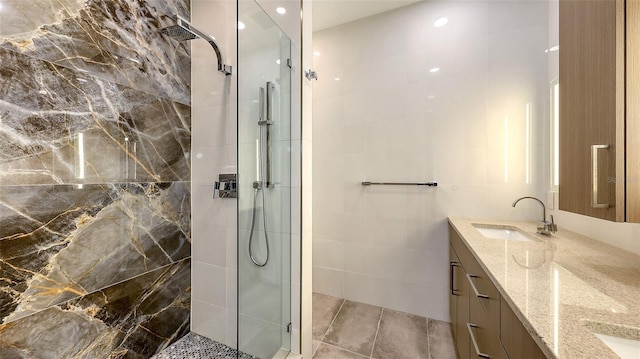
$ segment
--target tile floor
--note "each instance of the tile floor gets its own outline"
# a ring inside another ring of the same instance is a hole
[[[383,359],[456,359],[455,349],[452,337],[450,323],[440,321],[321,294],[313,293],[313,319],[314,359],[361,359],[366,358]]]

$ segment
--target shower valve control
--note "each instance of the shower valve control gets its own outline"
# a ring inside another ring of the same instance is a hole
[[[216,198],[216,191],[218,194],[219,198],[237,198],[237,174],[219,174],[219,180],[215,182],[213,194],[213,198]]]
[[[307,71],[305,71],[305,76],[309,81],[313,79],[318,80],[318,76],[317,72],[310,69]]]

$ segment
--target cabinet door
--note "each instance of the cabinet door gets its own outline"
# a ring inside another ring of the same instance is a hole
[[[624,130],[625,72],[624,53],[625,49],[624,14],[624,0],[605,0],[595,1],[573,0],[560,0],[560,104],[560,173],[559,206],[562,210],[609,220],[624,221],[624,169],[625,135]]]
[[[450,256],[449,281],[449,301],[450,309],[449,307],[451,323],[456,323],[457,311],[457,284],[455,276],[457,271],[461,269],[459,261],[452,246],[450,246],[449,251]],[[454,337],[457,337],[457,328],[454,324],[452,327]]]
[[[531,336],[522,323],[504,299],[501,300],[500,335],[502,344],[506,352],[510,358],[545,359],[546,357]]]
[[[467,326],[469,319],[469,308],[470,288],[463,267],[455,267],[454,276],[454,281],[456,288],[456,311],[455,315],[456,319],[454,323],[456,336],[456,348],[460,359],[465,359],[469,358],[470,348],[470,341]]]

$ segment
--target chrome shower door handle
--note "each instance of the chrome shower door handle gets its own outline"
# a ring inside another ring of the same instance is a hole
[[[598,151],[601,149],[608,149],[612,146],[608,145],[591,145],[591,164],[592,180],[591,203],[591,208],[609,208],[611,205],[603,203],[598,203],[599,188],[598,159]]]

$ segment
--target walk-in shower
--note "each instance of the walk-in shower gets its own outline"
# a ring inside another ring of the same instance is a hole
[[[224,81],[228,86],[204,86],[201,71],[192,76],[196,108],[197,128],[232,134],[235,129],[231,121],[236,114],[219,104],[223,102],[217,96],[227,97],[232,104],[235,99],[231,89],[237,89],[237,136],[235,141],[231,136],[221,136],[214,145],[209,143],[204,132],[194,131],[199,147],[233,153],[232,147],[237,148],[237,168],[230,155],[223,159],[229,172],[237,171],[237,199],[218,198],[214,209],[231,207],[237,201],[237,243],[226,242],[226,248],[236,248],[236,261],[226,257],[225,279],[227,294],[223,297],[217,287],[210,289],[213,305],[205,310],[196,307],[194,314],[206,316],[218,309],[219,303],[226,305],[227,344],[234,337],[239,351],[264,359],[283,357],[291,350],[292,331],[291,290],[292,187],[291,182],[291,122],[292,91],[291,72],[292,56],[291,41],[254,0],[238,1],[238,19],[244,26],[237,26],[238,47],[231,81]],[[190,24],[185,18],[175,17],[176,21],[160,31],[163,35],[180,42],[202,38],[212,46],[217,56],[218,70],[228,76],[231,72],[231,66],[225,64],[222,55],[228,47],[219,48],[214,38]],[[210,244],[218,239],[222,234],[211,232],[193,239],[199,248],[211,248]],[[219,324],[198,318],[197,332],[216,332],[208,326],[219,328]],[[219,267],[207,267],[194,276],[219,276]],[[190,49],[202,57],[200,44],[194,43]],[[200,225],[207,215],[200,212],[194,214]],[[197,161],[199,170],[214,172],[201,162]],[[219,217],[213,210],[210,221],[222,222]],[[196,292],[202,292],[203,285],[194,282]],[[217,113],[225,117],[223,121],[216,120]],[[237,327],[237,338],[229,332]],[[199,27],[200,21],[196,15],[194,22]],[[198,298],[196,304],[200,306],[203,301]],[[234,222],[230,217],[224,224]],[[226,54],[230,60],[234,54]],[[203,257],[209,254],[197,253]],[[208,136],[218,136],[212,132]]]
[[[212,36],[208,35],[194,27],[192,24],[177,14],[176,19],[177,24],[161,29],[161,33],[181,42],[200,38],[206,40],[213,48],[216,54],[218,65],[218,70],[226,75],[230,75],[232,72],[232,66],[224,64],[223,57],[215,40]]]

